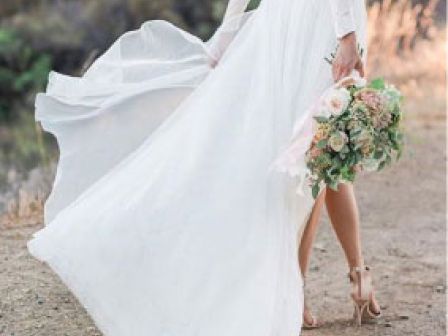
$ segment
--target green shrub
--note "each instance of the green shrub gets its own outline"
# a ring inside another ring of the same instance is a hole
[[[44,89],[51,66],[51,58],[49,55],[36,52],[15,32],[7,29],[0,29],[0,122],[12,121],[19,116],[13,112],[17,105],[25,106],[30,105],[35,93]]]

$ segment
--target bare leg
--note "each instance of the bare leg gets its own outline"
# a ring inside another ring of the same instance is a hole
[[[340,242],[346,256],[350,269],[358,266],[362,266],[364,262],[361,250],[359,216],[358,209],[352,184],[340,184],[337,192],[328,188],[326,196],[326,204],[329,216],[335,232]]]
[[[339,186],[338,191],[334,191],[328,188],[326,196],[326,204],[329,216],[331,220],[334,230],[343,249],[350,269],[360,266],[364,266],[364,260],[362,255],[360,233],[359,214],[353,187],[351,184],[343,184]],[[373,299],[371,310],[378,313],[381,309],[375,299]]]
[[[326,191],[323,191],[316,201],[312,211],[309,219],[304,230],[301,240],[299,248],[299,263],[303,278],[305,278],[309,266],[309,262],[311,255],[312,249],[312,245],[316,235],[320,217],[323,206],[325,199],[325,195]]]
[[[305,279],[308,268],[312,250],[312,245],[316,235],[320,216],[323,205],[325,201],[325,191],[323,191],[316,201],[312,211],[309,219],[304,230],[299,248],[299,263],[303,278]],[[318,327],[318,322],[312,314],[307,306],[306,301],[303,314],[304,327],[310,329]]]

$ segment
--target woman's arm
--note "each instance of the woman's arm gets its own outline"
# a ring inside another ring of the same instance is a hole
[[[337,52],[332,64],[333,77],[335,81],[339,81],[342,78],[350,75],[353,70],[357,70],[363,78],[364,74],[364,68],[362,60],[358,50],[358,45],[356,35],[356,27],[354,13],[354,1],[365,1],[363,0],[329,0],[332,12],[335,28],[336,36],[340,41]]]
[[[223,22],[221,26],[215,34],[215,36],[211,39],[211,43],[209,47],[209,51],[211,58],[211,64],[213,67],[216,66],[219,61],[222,57],[227,48],[232,41],[236,33],[237,29],[230,24],[232,20],[237,18],[244,13],[250,1],[251,0],[229,0],[227,8],[224,15]],[[230,29],[226,30],[221,28],[230,26]]]

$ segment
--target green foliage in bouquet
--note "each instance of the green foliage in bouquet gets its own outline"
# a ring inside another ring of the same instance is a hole
[[[401,104],[402,100],[402,95],[394,86],[386,84],[383,79],[375,79],[368,84],[356,82],[353,78],[348,78],[338,86],[329,91],[323,98],[321,114],[315,118],[317,125],[311,146],[307,153],[307,165],[309,169],[309,177],[312,188],[313,198],[317,197],[323,184],[336,191],[341,182],[354,181],[358,170],[379,171],[401,156],[403,145],[403,133],[401,128],[402,112]]]

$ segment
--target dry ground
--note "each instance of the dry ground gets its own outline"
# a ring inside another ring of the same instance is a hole
[[[434,336],[445,335],[445,182],[445,132],[443,115],[421,116],[415,113],[407,124],[411,135],[407,152],[403,160],[396,166],[382,173],[362,176],[356,184],[361,213],[364,247],[367,262],[373,267],[378,295],[384,310],[384,318],[380,324],[355,328],[350,323],[352,308],[348,298],[349,288],[343,256],[327,219],[323,221],[316,244],[307,288],[308,300],[318,315],[326,321],[325,326],[319,330],[304,332],[304,335],[315,336],[340,335],[364,335],[401,336],[405,335]],[[87,315],[67,289],[49,269],[29,256],[25,247],[26,242],[40,226],[27,223],[0,228],[0,336],[87,336],[100,335]]]

